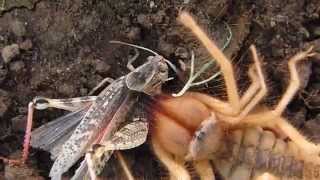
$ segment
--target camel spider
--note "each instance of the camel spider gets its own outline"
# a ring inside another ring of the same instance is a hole
[[[241,98],[239,96],[234,73],[231,63],[225,56],[200,28],[188,13],[183,12],[178,16],[181,23],[193,32],[220,66],[221,72],[225,81],[228,100],[226,102],[198,92],[188,92],[182,96],[174,98],[167,96],[158,99],[152,110],[154,121],[153,129],[151,133],[153,149],[156,155],[168,170],[171,179],[187,180],[192,179],[184,166],[184,162],[191,161],[201,179],[216,179],[210,162],[213,162],[214,169],[227,179],[278,179],[276,178],[320,179],[320,146],[310,142],[281,116],[284,110],[299,88],[300,82],[296,67],[297,63],[315,55],[312,51],[312,47],[293,56],[288,63],[290,75],[290,82],[285,92],[274,109],[269,109],[263,106],[257,106],[267,92],[264,76],[261,70],[261,66],[255,46],[250,47],[254,63],[249,69],[249,77],[252,83]],[[284,138],[280,138],[280,134],[285,136],[290,141],[284,141]],[[272,129],[271,131],[262,128]]]

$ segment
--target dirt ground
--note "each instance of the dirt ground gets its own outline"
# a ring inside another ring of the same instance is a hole
[[[127,73],[126,60],[135,53],[132,48],[107,43],[111,40],[120,40],[144,46],[158,52],[175,63],[182,61],[188,64],[191,50],[195,51],[197,68],[201,66],[208,57],[205,51],[191,34],[186,32],[176,20],[178,12],[183,9],[190,11],[208,33],[222,48],[226,43],[229,36],[228,27],[232,29],[232,38],[225,51],[235,66],[239,88],[243,91],[248,84],[246,72],[251,60],[247,50],[252,43],[256,45],[262,59],[269,89],[265,104],[271,106],[275,104],[285,89],[288,81],[287,59],[297,52],[314,44],[316,51],[320,52],[320,0],[240,0],[178,0],[157,1],[147,0],[108,0],[104,1],[68,0],[60,1],[38,0],[0,0],[0,156],[17,157],[21,153],[28,102],[35,96],[43,96],[53,98],[63,98],[84,96],[105,77],[116,78]],[[303,84],[298,94],[287,109],[286,114],[291,123],[316,142],[320,142],[320,98],[319,94],[320,82],[320,57],[314,61],[302,64],[300,73]],[[52,162],[48,153],[33,149],[26,167],[11,168],[0,162],[0,179],[47,179]],[[128,161],[138,179],[157,179],[168,175],[152,154],[149,144],[145,144],[141,147],[125,152]],[[35,113],[34,128],[63,114],[62,110],[51,110]],[[220,81],[214,81],[209,85],[194,89],[200,91],[205,91],[221,97],[225,97]],[[113,158],[106,174],[112,179],[124,179],[118,164]],[[143,62],[148,54],[141,51],[138,64]],[[175,87],[179,87],[184,82],[175,82]],[[209,76],[207,72],[202,78]]]

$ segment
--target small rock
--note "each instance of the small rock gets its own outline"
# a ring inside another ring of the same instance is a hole
[[[33,45],[31,40],[29,39],[26,40],[19,44],[20,49],[24,50],[28,50],[32,49]]]
[[[183,59],[187,59],[189,57],[189,53],[187,49],[183,47],[178,47],[175,52],[175,56],[179,57]]]
[[[165,11],[163,10],[158,11],[153,17],[152,15],[152,18],[154,22],[155,23],[159,24],[164,22],[166,15]]]
[[[172,54],[174,53],[174,49],[175,49],[174,45],[167,42],[162,38],[161,37],[158,45],[158,49],[160,50],[161,54],[165,55],[164,56],[168,57]]]
[[[122,20],[122,24],[125,26],[130,26],[131,24],[130,19],[127,17],[123,17]]]
[[[58,88],[58,92],[64,95],[71,96],[75,94],[75,90],[73,86],[69,84],[63,83],[65,84],[63,84]]]
[[[6,112],[8,109],[8,108],[11,104],[11,100],[9,96],[9,93],[5,91],[0,89],[0,117],[2,117]]]
[[[97,59],[96,61],[95,59],[95,67],[96,71],[100,74],[105,74],[110,70],[111,66],[105,62],[101,60]]]
[[[149,3],[150,8],[154,8],[156,6],[154,1],[150,1],[150,5]]]
[[[25,131],[26,121],[27,117],[24,115],[19,115],[11,119],[12,126],[12,130],[15,132],[23,132]]]
[[[5,46],[2,50],[2,54],[1,52],[3,60],[6,63],[8,63],[15,57],[20,53],[18,44],[11,44],[13,45]]]
[[[6,180],[40,180],[44,180],[44,177],[39,176],[37,171],[36,170],[29,166],[16,166],[6,165],[4,175]]]
[[[141,38],[141,29],[138,27],[134,27],[130,29],[130,30],[127,34],[127,38],[131,40],[140,40]]]
[[[23,22],[22,22],[18,20],[14,20],[16,21],[12,21],[11,25],[11,29],[16,36],[21,37],[25,36],[26,32],[26,28]]]
[[[88,89],[86,88],[81,88],[80,91],[81,96],[87,96],[88,94]]]
[[[24,69],[25,65],[23,61],[17,61],[10,63],[10,68],[9,66],[10,71],[17,73],[22,71]]]
[[[4,81],[8,73],[8,71],[6,67],[5,67],[3,62],[0,61],[0,84]]]
[[[0,100],[0,116],[1,118],[8,109],[8,107],[6,103]]]
[[[148,28],[152,27],[152,23],[151,22],[150,17],[144,14],[140,14],[137,16],[137,20],[140,25],[146,28]]]

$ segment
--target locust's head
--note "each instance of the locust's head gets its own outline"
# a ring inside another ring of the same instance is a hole
[[[168,60],[159,55],[155,55],[157,56],[152,56],[148,57],[148,61],[144,64],[140,66],[133,71],[128,74],[126,78],[126,83],[129,89],[141,92],[143,92],[149,95],[153,95],[160,94],[161,92],[161,88],[163,83],[169,80],[168,75],[168,73],[169,69],[167,64]]]

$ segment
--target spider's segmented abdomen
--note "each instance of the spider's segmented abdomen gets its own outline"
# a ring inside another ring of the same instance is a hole
[[[314,164],[303,159],[301,155],[301,150],[292,142],[286,142],[283,140],[275,137],[274,133],[257,128],[248,128],[246,129],[236,130],[227,135],[226,136],[225,142],[218,153],[214,155],[213,161],[216,169],[224,179],[233,180],[254,180],[263,173],[267,172],[280,179],[285,180],[289,179],[294,180],[302,179],[307,180],[316,180],[320,179],[320,164]]]

